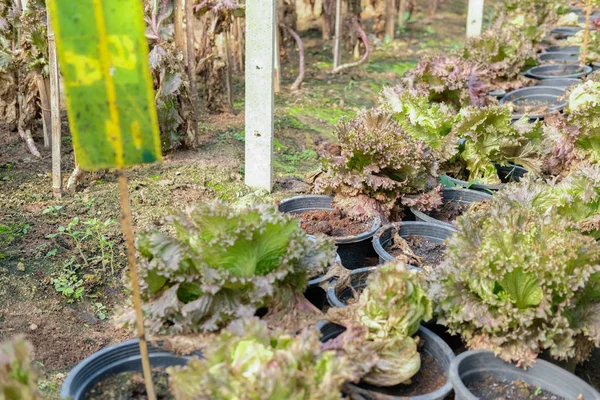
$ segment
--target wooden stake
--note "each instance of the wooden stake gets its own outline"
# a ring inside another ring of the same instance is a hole
[[[244,73],[244,31],[243,33],[241,18],[236,18],[237,31],[238,35],[237,36],[238,56],[239,60],[238,60],[240,68],[240,72]]]
[[[386,0],[385,14],[386,22],[385,28],[387,37],[388,35],[391,41],[394,39],[395,31],[394,23],[395,17],[395,4],[396,4],[395,0]]]
[[[193,5],[191,0],[185,0],[185,30],[187,61],[187,71],[190,88],[191,103],[192,109],[192,130],[195,146],[199,145],[198,129],[199,119],[198,114],[199,110],[198,91],[196,85],[196,62],[194,40],[194,22]]]
[[[153,384],[146,340],[145,336],[140,291],[137,274],[135,251],[131,211],[129,201],[129,196],[127,182],[127,178],[123,170],[117,170],[120,194],[122,229],[125,237],[127,250],[127,255],[130,271],[130,276],[132,287],[132,294],[136,316],[136,321],[140,350],[144,378],[146,386],[147,394],[149,400],[156,400]]]
[[[47,13],[47,29],[49,58],[48,62],[49,66],[50,90],[50,103],[51,133],[52,137],[51,141],[52,151],[52,190],[54,198],[61,198],[63,189],[62,183],[61,164],[61,126],[60,103],[60,86],[59,69],[56,50],[55,36],[51,22],[49,13]]]
[[[185,8],[186,0],[174,0],[174,35],[176,48],[182,52],[184,56],[184,62],[187,66],[187,61],[188,55],[186,43],[186,34],[184,30],[184,24]]]
[[[399,0],[399,4],[398,19],[398,26],[402,28],[403,27],[405,26],[406,22],[404,18],[404,15],[406,11],[407,1],[409,0]]]
[[[341,36],[342,31],[341,28],[341,0],[336,0],[335,19],[335,27],[334,50],[334,62],[333,68],[334,70],[338,68],[341,62],[340,50]]]
[[[40,73],[36,77],[36,82],[38,89],[40,100],[40,105],[42,116],[44,147],[48,149],[51,145],[52,136],[51,125],[51,117],[50,102],[49,98],[50,96],[49,85],[46,78],[44,78]]]
[[[587,0],[586,3],[586,20],[584,34],[583,43],[582,58],[582,62],[584,65],[587,64],[587,54],[589,38],[589,30],[591,10],[591,0]]]
[[[280,62],[280,50],[281,42],[280,38],[279,29],[277,29],[277,20],[275,20],[275,39],[274,62],[273,61],[274,68],[274,93],[279,94],[281,90],[281,83]]]

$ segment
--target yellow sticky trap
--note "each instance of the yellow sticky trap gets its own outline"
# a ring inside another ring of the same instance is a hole
[[[161,159],[160,141],[153,89],[148,63],[148,46],[145,36],[142,4],[141,0],[49,0],[48,6],[56,38],[58,57],[64,80],[70,126],[77,160],[81,168],[85,170],[108,168],[121,168],[137,164],[157,161]]]

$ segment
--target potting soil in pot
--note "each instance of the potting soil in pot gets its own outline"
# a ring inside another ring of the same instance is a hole
[[[436,243],[418,235],[411,235],[403,238],[396,234],[393,239],[392,244],[385,249],[393,256],[404,261],[406,263],[418,267],[425,267],[423,266],[436,267],[442,261],[446,247],[444,243]]]
[[[383,394],[394,396],[416,396],[431,393],[440,388],[446,383],[447,378],[443,368],[435,358],[427,354],[420,351],[421,355],[421,366],[417,374],[412,377],[409,384],[401,384],[389,387],[382,387],[361,383],[357,386],[367,390]]]
[[[97,383],[85,396],[85,400],[121,400],[125,399],[132,400],[144,400],[148,399],[144,381],[143,374],[138,372],[124,372],[119,374],[109,377]],[[152,371],[152,377],[154,385],[154,389],[158,400],[170,400],[175,398],[169,391],[168,376],[164,368],[154,368]]]
[[[455,221],[457,217],[461,215],[469,209],[470,204],[458,202],[458,201],[445,200],[441,207],[428,213],[431,217],[437,220],[449,223]]]
[[[553,102],[549,100],[539,100],[527,98],[520,98],[513,101],[514,108],[514,112],[518,114],[527,114],[534,115],[545,114],[548,108],[552,106]]]
[[[319,233],[334,237],[353,236],[369,231],[371,228],[370,224],[363,222],[354,220],[344,215],[341,211],[337,210],[313,210],[295,214],[300,218],[302,230],[311,235]]]
[[[482,381],[471,382],[467,387],[473,395],[482,400],[568,400],[544,390],[538,386],[529,384],[520,380],[510,382],[498,381],[490,377]]]

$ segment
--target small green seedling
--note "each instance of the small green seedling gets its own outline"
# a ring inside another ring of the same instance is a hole
[[[54,285],[56,291],[60,292],[63,296],[67,298],[70,303],[82,299],[85,289],[83,285],[83,280],[78,278],[76,271],[77,266],[73,266],[75,259],[73,256],[65,265],[64,271],[55,278],[51,279],[50,283]]]
[[[105,320],[107,316],[107,308],[103,304],[99,302],[96,302],[92,304],[92,305],[94,312],[99,319],[101,320]]]
[[[41,214],[44,215],[49,214],[54,217],[56,217],[60,216],[63,206],[59,205],[51,205],[44,209]]]

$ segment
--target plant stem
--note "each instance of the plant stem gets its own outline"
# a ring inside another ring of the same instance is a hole
[[[142,312],[140,290],[138,281],[134,243],[132,221],[127,182],[127,178],[122,169],[117,171],[119,185],[121,209],[121,215],[122,229],[126,240],[127,254],[130,270],[130,274],[134,307],[136,314],[136,321],[144,379],[146,385],[147,395],[149,400],[156,400],[151,374],[151,371],[146,340],[144,330],[143,316]]]

